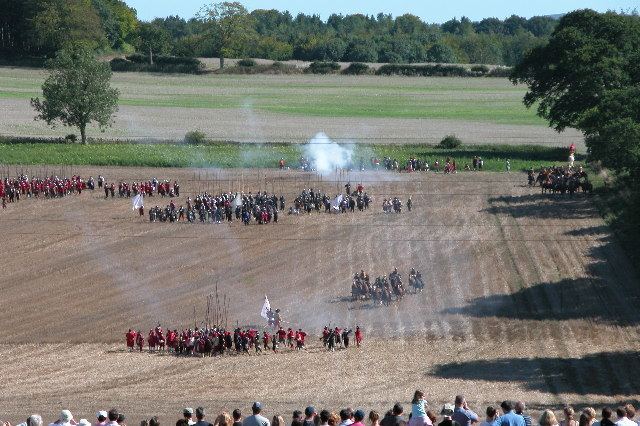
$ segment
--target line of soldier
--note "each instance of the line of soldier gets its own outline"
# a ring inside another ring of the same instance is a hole
[[[215,356],[227,353],[248,354],[252,351],[259,353],[270,350],[276,352],[285,348],[300,350],[305,350],[307,333],[300,328],[296,330],[290,328],[286,330],[281,327],[272,334],[265,330],[261,333],[256,328],[236,328],[233,332],[220,327],[184,329],[180,332],[176,329],[168,329],[165,334],[160,324],[148,332],[146,341],[149,352],[166,351],[180,355]],[[141,331],[130,329],[125,335],[127,348],[131,351],[143,352],[145,344],[145,338]]]
[[[284,196],[277,197],[276,195],[258,191],[255,195],[251,192],[247,193],[222,193],[216,196],[206,193],[197,195],[193,200],[190,196],[186,201],[186,205],[177,207],[173,200],[163,208],[156,206],[149,209],[149,221],[154,222],[174,222],[187,221],[192,223],[198,220],[202,223],[221,223],[225,221],[231,222],[235,219],[240,220],[246,225],[250,223],[252,218],[257,224],[277,223],[279,212],[285,209],[285,200]]]

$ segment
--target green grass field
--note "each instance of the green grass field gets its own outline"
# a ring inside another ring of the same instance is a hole
[[[305,155],[303,146],[298,144],[227,144],[219,143],[201,146],[168,144],[101,143],[89,145],[54,143],[25,143],[18,141],[2,140],[0,144],[0,158],[2,163],[8,165],[35,165],[40,164],[63,165],[130,166],[169,167],[270,168],[276,167],[279,159],[284,158],[289,166],[295,167],[300,157]],[[383,158],[388,156],[402,163],[411,157],[425,159],[431,164],[437,159],[442,163],[449,157],[456,160],[459,170],[463,170],[466,163],[471,165],[473,156],[478,155],[483,157],[486,171],[505,171],[505,161],[510,158],[512,171],[523,170],[565,162],[566,149],[535,146],[502,146],[498,145],[478,146],[466,146],[456,149],[444,149],[423,145],[390,145],[358,144],[353,146],[354,152],[352,160],[356,169],[362,161],[368,168],[371,157]]]
[[[316,76],[312,75],[280,76],[261,75],[257,76],[229,75],[202,76],[182,75],[154,75],[138,73],[115,73],[112,84],[121,91],[120,105],[143,107],[173,107],[218,109],[250,107],[258,111],[280,113],[295,116],[397,118],[433,118],[520,125],[524,124],[546,126],[544,121],[522,105],[523,87],[514,86],[505,78],[417,78],[374,76]],[[46,74],[40,70],[0,68],[0,99],[27,100],[40,94],[40,87]]]

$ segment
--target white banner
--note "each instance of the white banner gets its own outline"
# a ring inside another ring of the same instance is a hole
[[[270,304],[268,299],[266,295],[265,296],[264,303],[261,311],[260,316],[264,318],[264,319],[268,319],[268,313],[270,310]]]
[[[133,210],[138,210],[139,208],[144,206],[144,198],[141,193],[140,193],[133,198],[132,201]]]

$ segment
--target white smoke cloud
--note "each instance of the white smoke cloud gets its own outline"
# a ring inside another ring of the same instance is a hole
[[[331,172],[338,168],[347,168],[352,162],[352,158],[354,153],[352,147],[339,144],[332,140],[323,132],[319,132],[313,138],[303,145],[304,156],[311,161],[315,169],[319,172]]]

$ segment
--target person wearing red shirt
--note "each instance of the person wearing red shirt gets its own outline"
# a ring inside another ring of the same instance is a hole
[[[362,330],[357,325],[355,332],[356,347],[360,347],[361,343],[363,339]]]
[[[129,349],[129,351],[133,351],[135,344],[136,337],[137,337],[135,332],[130,329],[129,329],[127,333],[126,334],[126,340],[127,346]]]
[[[287,335],[287,343],[290,348],[293,348],[294,346],[293,341],[294,343],[295,333],[291,328],[288,328]]]
[[[277,331],[278,337],[279,342],[283,344],[285,343],[286,335],[287,337],[287,333],[281,326],[280,329]]]

